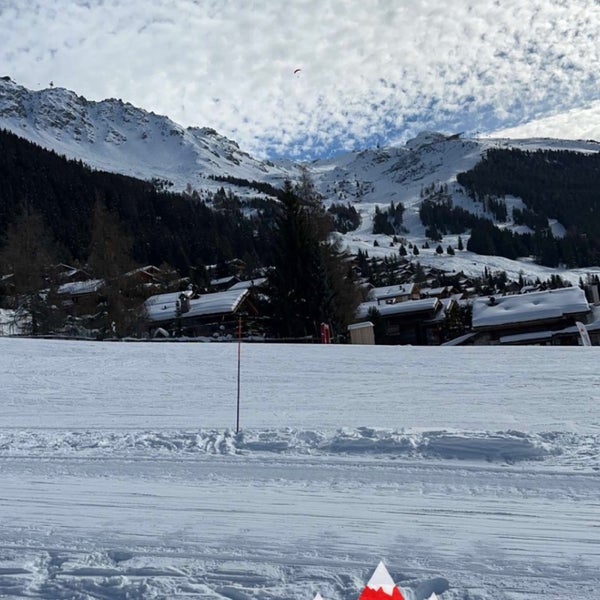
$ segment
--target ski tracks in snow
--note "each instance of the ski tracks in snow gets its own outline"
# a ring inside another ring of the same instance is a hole
[[[205,598],[239,600],[312,598],[319,588],[323,597],[349,599],[358,597],[366,573],[383,558],[410,600],[424,600],[434,591],[443,599],[593,598],[599,583],[600,557],[598,518],[600,511],[600,482],[595,474],[552,471],[532,461],[515,465],[458,461],[392,460],[388,457],[255,455],[209,455],[193,460],[177,458],[157,460],[57,457],[1,458],[0,597],[75,598]]]

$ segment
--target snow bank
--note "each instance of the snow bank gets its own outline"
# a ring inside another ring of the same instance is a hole
[[[171,457],[175,459],[205,455],[256,455],[277,453],[286,455],[351,456],[423,459],[485,461],[503,463],[550,459],[570,461],[576,452],[580,454],[579,466],[592,466],[600,464],[600,435],[581,435],[570,433],[556,433],[528,434],[516,431],[494,432],[471,432],[433,431],[411,432],[383,430],[362,427],[355,429],[346,428],[331,432],[292,429],[244,430],[237,434],[233,430],[117,431],[108,432],[103,430],[77,431],[37,430],[31,431],[0,431],[0,457],[37,456],[53,457],[79,455],[87,457]]]

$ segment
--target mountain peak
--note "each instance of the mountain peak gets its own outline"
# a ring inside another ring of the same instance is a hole
[[[439,132],[429,131],[421,132],[415,137],[411,139],[406,142],[406,147],[415,150],[421,148],[422,146],[429,145],[435,143],[446,141],[449,138],[444,134]]]
[[[15,83],[9,76],[0,77],[0,126],[38,145],[73,159],[81,160],[96,169],[121,173],[143,179],[161,179],[171,183],[174,190],[183,190],[189,185],[197,189],[217,189],[217,182],[211,182],[211,176],[226,176],[243,180],[264,180],[278,184],[290,176],[289,170],[255,158],[240,149],[238,144],[209,127],[183,127],[166,117],[143,109],[117,98],[93,101],[64,88],[55,87],[34,91]]]

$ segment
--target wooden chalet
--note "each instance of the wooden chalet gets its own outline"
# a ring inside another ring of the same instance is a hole
[[[57,293],[62,300],[63,307],[69,314],[77,316],[93,314],[97,311],[98,304],[104,300],[105,279],[87,279],[85,280],[68,282],[61,285],[57,288]]]
[[[378,312],[377,320],[381,322],[381,332],[377,343],[395,345],[401,344],[422,345],[438,345],[440,341],[440,333],[445,317],[445,310],[444,303],[436,297],[424,299],[385,303],[381,303],[374,300],[360,304],[356,314],[356,323],[367,321],[373,317],[373,308]],[[451,298],[448,302],[452,304]]]
[[[153,336],[159,328],[173,336],[202,337],[236,335],[239,315],[255,315],[255,309],[249,301],[249,288],[245,288],[205,294],[195,297],[189,292],[176,292],[168,294],[162,294],[148,298],[144,303],[149,333]]]
[[[391,304],[413,300],[417,300],[420,298],[420,294],[418,285],[414,283],[402,284],[372,288],[368,291],[367,300],[375,302],[379,305],[386,304]]]
[[[472,330],[475,335],[468,342],[476,345],[578,345],[580,338],[575,322],[589,323],[593,321],[593,313],[583,290],[578,287],[569,287],[530,293],[501,296],[493,296],[475,299],[473,303]]]

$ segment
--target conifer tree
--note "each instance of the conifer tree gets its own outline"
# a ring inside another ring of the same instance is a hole
[[[132,239],[122,225],[117,213],[109,210],[101,199],[97,198],[93,209],[90,246],[88,261],[89,269],[96,278],[105,280],[103,291],[105,298],[105,302],[102,308],[103,316],[102,331],[101,335],[121,335],[130,332],[137,318],[134,311],[141,303],[134,289],[134,281],[125,277],[126,273],[132,270],[137,265],[131,257]]]
[[[274,268],[269,277],[270,293],[274,326],[277,334],[284,337],[318,336],[320,324],[324,322],[332,326],[335,333],[345,333],[345,327],[351,320],[359,299],[358,289],[354,282],[350,262],[335,244],[330,243],[327,238],[328,232],[323,222],[324,210],[317,198],[299,197],[287,182],[285,188],[280,197],[280,211],[276,217],[274,237]]]

